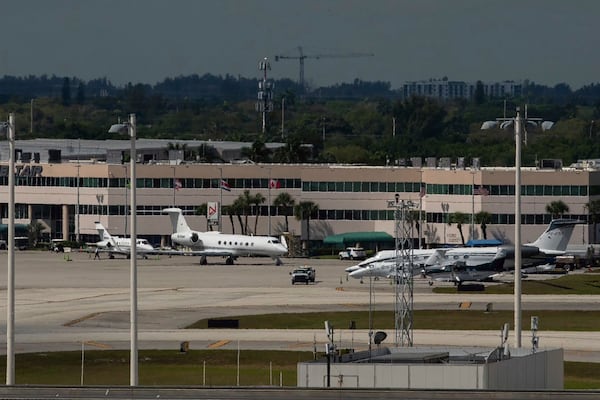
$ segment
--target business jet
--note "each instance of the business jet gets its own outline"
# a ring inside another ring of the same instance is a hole
[[[95,227],[99,234],[101,240],[95,244],[99,250],[99,251],[108,252],[110,258],[114,258],[115,254],[125,255],[129,259],[131,252],[131,238],[128,238],[110,235],[104,226],[99,222],[95,222]],[[136,238],[136,253],[147,259],[147,254],[155,253],[155,249],[146,239]]]
[[[188,225],[180,208],[167,208],[162,211],[169,215],[172,223],[174,233],[170,236],[173,243],[190,248],[191,252],[180,252],[179,254],[201,255],[200,264],[203,265],[207,264],[206,257],[211,256],[219,256],[226,257],[226,265],[232,265],[235,259],[240,256],[253,255],[268,256],[272,258],[276,261],[276,265],[282,265],[281,256],[287,254],[288,249],[284,238],[280,239],[269,236],[256,236],[233,234],[226,234],[214,231],[204,232],[193,231]]]
[[[505,266],[505,260],[514,260],[515,247],[510,245],[483,247],[465,247],[441,249],[414,250],[412,273],[416,273],[418,266],[423,275],[444,279],[443,275],[459,284],[466,281],[481,281],[490,280],[505,270],[514,268],[514,261]],[[523,262],[533,264],[542,262],[546,258],[564,254],[571,237],[575,225],[582,222],[576,220],[558,219],[552,221],[543,233],[534,242],[523,245],[521,251]],[[399,273],[400,266],[396,267],[396,250],[385,250],[378,253],[373,257],[346,269],[352,277],[359,278],[366,276],[392,276]],[[402,265],[402,271],[407,269]]]

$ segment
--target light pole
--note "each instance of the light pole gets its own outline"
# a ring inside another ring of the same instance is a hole
[[[514,262],[515,266],[514,275],[514,317],[515,343],[517,348],[521,348],[522,316],[522,306],[521,302],[522,288],[521,266],[522,261],[521,226],[521,132],[524,123],[536,126],[543,121],[539,118],[527,118],[527,108],[525,108],[525,118],[521,118],[520,110],[517,106],[515,118],[497,118],[496,121],[502,121],[500,128],[505,129],[514,124],[515,142],[515,230],[514,234],[515,238]]]
[[[128,123],[116,124],[110,126],[109,133],[127,133],[130,137],[131,141],[130,160],[130,192],[131,196],[130,203],[131,211],[130,220],[131,242],[130,251],[130,343],[130,386],[138,386],[138,349],[137,338],[138,334],[137,329],[137,253],[136,214],[136,173],[135,169],[136,165],[136,119],[135,114],[130,114]]]
[[[471,195],[471,208],[470,229],[470,239],[473,240],[474,238],[474,204],[475,184],[475,171],[471,171],[472,178]]]
[[[449,204],[447,203],[441,203],[441,207],[443,212],[443,235],[444,235],[443,239],[444,245],[446,242],[446,232],[447,216],[449,209]]]
[[[14,275],[15,269],[15,262],[14,257],[15,253],[14,228],[15,204],[15,195],[14,191],[15,185],[15,123],[14,114],[10,112],[8,122],[4,122],[0,124],[0,129],[7,133],[7,138],[9,145],[9,160],[8,183],[9,196],[8,207],[8,231],[7,290],[7,306],[6,357],[6,385],[15,385],[15,368],[14,364],[15,360],[14,347],[15,301],[15,279]]]
[[[31,99],[30,104],[30,133],[33,133],[33,109],[34,99]]]
[[[80,205],[80,166],[81,168],[80,159],[81,148],[80,143],[80,139],[78,139],[78,144],[77,167],[77,180],[76,184],[77,190],[77,194],[76,217],[76,241],[79,248],[80,238],[80,209],[79,211]]]

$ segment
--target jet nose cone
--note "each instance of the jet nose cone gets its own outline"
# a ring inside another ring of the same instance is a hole
[[[358,265],[355,265],[345,268],[345,272],[350,273],[351,273],[358,270],[362,268]]]
[[[349,276],[356,279],[360,279],[365,276],[367,275],[367,268],[360,268],[349,273]]]

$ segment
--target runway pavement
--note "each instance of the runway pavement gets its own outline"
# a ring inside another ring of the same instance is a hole
[[[374,295],[374,309],[393,309],[394,287],[386,280],[360,282],[346,276],[344,270],[352,261],[299,259],[284,259],[285,265],[277,267],[269,258],[240,258],[234,266],[227,266],[221,258],[210,258],[211,265],[200,266],[198,257],[179,256],[138,260],[138,323],[140,348],[179,348],[180,341],[189,341],[192,349],[213,348],[217,342],[220,348],[240,348],[310,350],[322,348],[327,339],[324,330],[258,330],[236,329],[184,330],[180,328],[203,318],[283,312],[338,310],[347,311],[368,309],[370,290]],[[88,348],[129,348],[129,259],[95,260],[87,253],[58,254],[49,252],[24,251],[15,253],[16,308],[15,313],[15,348],[17,352],[72,350],[80,349],[83,341]],[[473,309],[484,309],[489,302],[496,309],[512,309],[513,296],[466,293],[447,295],[433,294],[427,280],[415,278],[414,309],[456,309],[461,302],[470,302]],[[600,334],[596,332],[551,332],[539,331],[541,347],[564,347],[566,360],[600,361]],[[449,331],[415,330],[414,345],[475,345],[494,346],[500,343],[500,331]],[[600,298],[595,296],[522,296],[523,309],[571,309],[600,310]],[[289,273],[295,266],[312,265],[317,272],[315,285],[292,285]],[[340,330],[336,331],[342,346],[359,348],[367,346],[368,333],[361,330]],[[0,268],[0,308],[6,308],[6,268]],[[0,352],[5,352],[6,314],[0,312]],[[523,345],[528,347],[529,331],[523,330]]]

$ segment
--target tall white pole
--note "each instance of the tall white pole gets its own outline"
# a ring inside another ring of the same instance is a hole
[[[284,123],[285,105],[285,97],[282,97],[281,110],[281,135],[282,141],[284,138]]]
[[[15,259],[14,261],[15,249],[14,219],[15,213],[15,124],[14,114],[10,113],[8,124],[9,160],[8,184],[9,188],[8,217],[8,260],[7,283],[7,324],[6,381],[6,385],[15,385],[15,364],[14,343],[15,337],[14,333],[15,313],[15,279],[14,275],[15,269]]]
[[[521,257],[521,176],[520,172],[521,164],[521,140],[520,136],[521,130],[521,121],[519,108],[517,107],[515,123],[515,248],[514,295],[514,318],[516,347],[521,348]]]
[[[220,193],[219,206],[219,221],[218,219],[219,227],[219,232],[222,232],[222,218],[223,198],[223,183],[222,168],[219,168],[220,173],[219,186]]]
[[[175,207],[176,195],[176,169],[175,167],[171,167],[173,168],[173,184],[172,182],[173,188],[173,207]]]
[[[471,170],[472,178],[472,187],[471,202],[472,210],[470,224],[470,234],[471,238],[469,239],[474,239],[474,197],[475,185],[475,181],[474,176],[475,178],[475,172]]]
[[[269,168],[268,190],[268,235],[271,236],[271,229],[272,231],[271,224],[271,175],[271,168]]]
[[[129,127],[128,126],[131,139],[130,172],[130,184],[131,188],[130,192],[131,196],[130,200],[131,208],[130,224],[131,236],[130,265],[130,333],[131,339],[130,360],[130,386],[138,386],[138,345],[137,341],[138,337],[137,316],[137,249],[136,198],[136,121],[135,114],[130,114]]]
[[[80,239],[80,214],[79,210],[80,206],[80,166],[81,168],[80,159],[81,147],[80,143],[80,139],[78,139],[78,144],[77,167],[77,183],[76,181],[77,189],[77,203],[75,213],[76,211],[76,241],[79,247]]]

